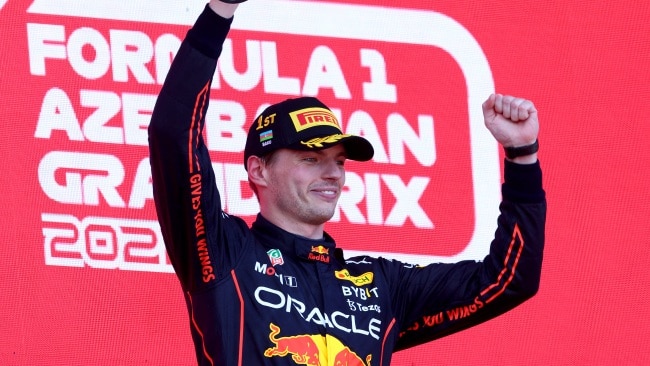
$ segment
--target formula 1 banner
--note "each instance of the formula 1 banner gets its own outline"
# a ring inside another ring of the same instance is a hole
[[[578,112],[552,110],[555,97],[547,81],[564,79],[548,63],[530,64],[530,53],[573,55],[563,46],[563,35],[541,25],[559,9],[544,9],[532,23],[524,1],[506,5],[419,1],[415,4],[359,1],[251,0],[239,7],[215,74],[204,133],[225,211],[252,223],[259,209],[242,164],[247,130],[257,114],[268,105],[295,96],[316,96],[331,108],[346,133],[364,135],[376,148],[372,162],[346,162],[346,184],[333,220],[325,227],[350,257],[361,253],[392,258],[415,264],[480,260],[487,254],[498,216],[503,153],[483,124],[481,104],[494,91],[533,99],[541,113],[543,166],[550,198],[575,193],[552,180],[571,169],[561,164],[561,138],[553,138],[562,118],[580,119]],[[192,365],[195,361],[182,295],[166,253],[153,202],[146,130],[156,98],[182,39],[204,6],[205,2],[134,0],[128,1],[0,1],[5,49],[1,57],[3,191],[0,200],[4,225],[0,292],[8,302],[0,311],[0,364],[75,365]],[[540,295],[514,311],[472,330],[395,355],[393,364],[587,364],[650,360],[650,354],[637,348],[638,337],[619,339],[618,348],[636,350],[634,359],[597,351],[598,339],[588,340],[586,350],[549,355],[549,338],[558,343],[580,342],[563,336],[559,323],[548,327],[553,300],[552,289],[567,281],[546,264]],[[549,222],[550,259],[563,255],[553,239],[574,241],[573,251],[585,250],[574,230]],[[501,36],[490,25],[508,23],[527,37],[527,43],[503,46]],[[550,212],[556,208],[574,220],[571,204],[557,205],[550,199]],[[637,136],[650,137],[650,128],[637,126]],[[579,321],[577,311],[567,326]],[[648,110],[648,93],[641,104]],[[557,90],[572,89],[564,83]],[[522,337],[506,337],[513,331]]]
[[[225,210],[233,215],[253,217],[259,210],[255,197],[246,188],[246,176],[241,159],[248,127],[261,108],[272,102],[298,95],[318,96],[335,111],[346,133],[363,134],[377,150],[372,166],[352,167],[332,229],[353,234],[350,249],[379,254],[395,251],[391,240],[375,240],[379,231],[382,237],[400,238],[407,243],[397,253],[425,258],[405,258],[419,261],[479,259],[486,254],[499,196],[499,156],[495,143],[483,126],[480,104],[494,89],[489,65],[478,43],[463,26],[441,14],[393,10],[397,32],[377,34],[388,13],[380,8],[315,3],[271,2],[265,4],[265,22],[260,22],[253,6],[242,12],[226,45],[215,80],[205,130],[208,149],[214,153],[214,165]],[[30,72],[42,89],[34,91],[34,100],[41,100],[33,138],[46,149],[38,164],[38,181],[52,212],[42,212],[46,264],[169,272],[152,210],[147,210],[151,197],[146,128],[158,89],[187,27],[177,16],[182,7],[149,9],[145,19],[136,22],[131,11],[106,4],[100,14],[81,4],[36,2],[27,10],[31,14],[96,18],[92,25],[27,22],[27,41]],[[334,28],[314,27],[322,16],[341,19]],[[101,211],[150,221],[123,221],[95,215]],[[430,37],[416,37],[408,32],[414,23]],[[180,23],[181,27],[140,27],[141,22],[149,24]],[[439,64],[437,73],[426,78],[431,63]],[[440,244],[419,248],[423,238]],[[111,21],[132,21],[117,29]],[[358,15],[377,24],[356,22]],[[78,231],[86,239],[70,241]],[[128,238],[131,229],[139,233],[139,238]],[[407,61],[399,57],[405,54],[418,55]],[[305,13],[296,23],[295,12]]]

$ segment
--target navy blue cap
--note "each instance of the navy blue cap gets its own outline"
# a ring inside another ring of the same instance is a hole
[[[359,161],[367,161],[373,158],[374,150],[370,142],[363,137],[349,134],[344,134],[336,117],[328,107],[315,97],[301,97],[283,101],[268,107],[255,119],[249,129],[244,154],[244,165],[247,170],[246,164],[250,156],[264,156],[276,150],[284,148],[304,151],[325,149],[342,143],[348,159]]]

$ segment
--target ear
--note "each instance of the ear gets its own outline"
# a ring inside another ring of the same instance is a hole
[[[249,181],[259,187],[261,186],[266,187],[267,183],[265,173],[266,166],[260,158],[256,156],[250,156],[247,161],[247,165],[248,177]]]

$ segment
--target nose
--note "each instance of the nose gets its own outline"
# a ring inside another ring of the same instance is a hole
[[[323,165],[323,178],[330,180],[337,180],[344,179],[345,175],[345,171],[344,167],[339,160],[335,159],[326,159]]]

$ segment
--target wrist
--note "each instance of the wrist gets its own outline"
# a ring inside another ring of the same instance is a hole
[[[527,164],[533,164],[537,162],[538,158],[537,153],[532,153],[534,154],[531,154],[514,158],[505,158],[509,161],[518,164],[526,165]]]
[[[209,7],[217,14],[225,19],[229,19],[233,17],[236,10],[238,6],[238,3],[218,0],[213,0],[209,2]]]
[[[534,163],[537,159],[537,153],[539,149],[539,144],[537,139],[531,144],[520,146],[504,146],[504,151],[507,159],[514,162],[525,164]]]
[[[545,195],[542,185],[542,174],[539,161],[533,164],[522,164],[516,163],[506,160],[504,166],[504,182],[502,186],[503,199],[508,201],[533,203],[542,201]]]

